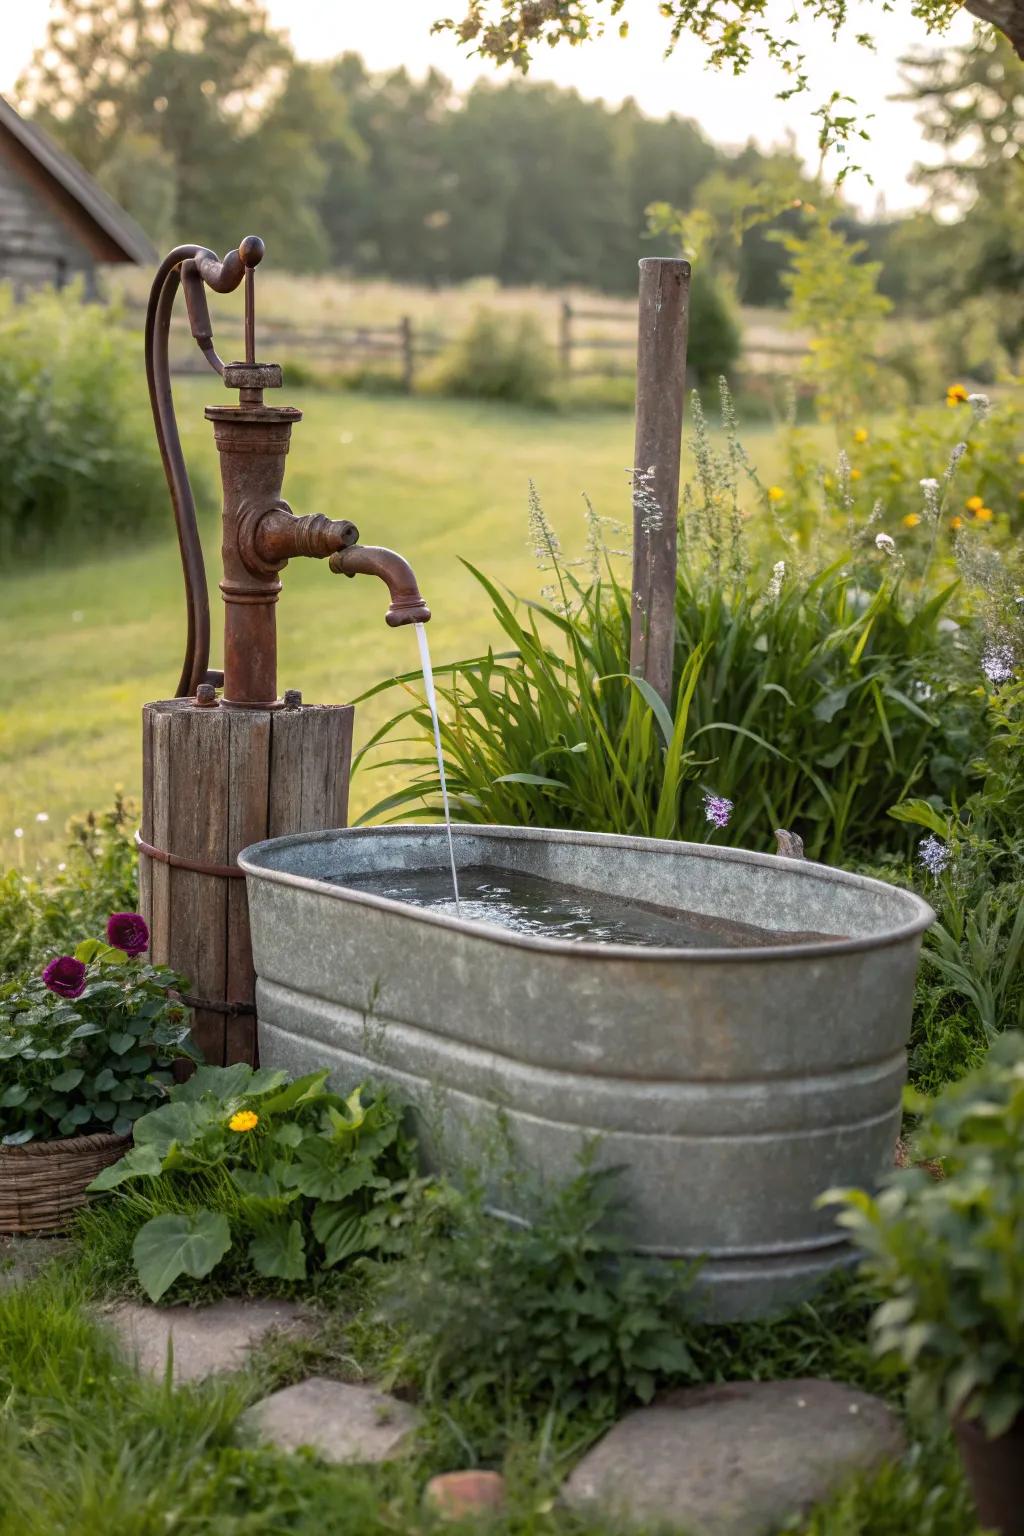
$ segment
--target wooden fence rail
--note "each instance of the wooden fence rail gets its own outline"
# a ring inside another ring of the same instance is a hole
[[[365,365],[383,367],[396,377],[405,391],[412,394],[425,366],[455,342],[455,337],[405,314],[395,323],[335,324],[312,327],[261,318],[259,330],[263,355],[296,365],[308,357],[314,367],[341,372]],[[558,305],[554,339],[550,343],[558,370],[565,379],[631,375],[635,369],[637,346],[637,309],[632,305],[615,309],[576,305],[566,298]],[[790,372],[804,350],[800,345],[765,344],[753,339],[745,349],[742,365],[745,373],[767,377]],[[174,317],[171,336],[171,368],[176,375],[203,375],[209,368],[193,344],[184,315]],[[127,299],[121,306],[126,326],[140,330],[145,306]]]

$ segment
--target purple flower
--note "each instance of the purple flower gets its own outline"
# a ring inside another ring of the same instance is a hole
[[[726,798],[714,795],[708,791],[704,792],[704,808],[706,821],[719,829],[727,827],[733,808],[733,802]]]
[[[931,834],[921,840],[918,846],[918,856],[921,863],[933,877],[937,877],[945,871],[950,861],[950,851],[949,846],[935,836]]]
[[[124,951],[129,957],[133,957],[145,951],[149,944],[150,937],[148,928],[142,916],[136,913],[113,913],[108,920],[106,934],[108,943],[113,947]]]
[[[47,988],[56,994],[67,999],[74,999],[80,996],[84,990],[86,982],[86,965],[72,956],[59,956],[50,961],[42,972],[42,978]]]

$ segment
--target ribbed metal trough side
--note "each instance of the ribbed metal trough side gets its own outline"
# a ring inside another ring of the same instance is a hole
[[[833,1183],[874,1185],[894,1152],[918,950],[931,910],[911,893],[812,864],[696,845],[508,828],[458,828],[455,847],[460,864],[494,864],[583,886],[781,930],[843,934],[841,939],[757,949],[642,949],[544,940],[451,919],[333,884],[348,872],[440,865],[446,856],[440,827],[407,827],[308,835],[260,844],[244,853],[256,965],[261,1060],[299,1072],[327,1064],[342,1084],[366,1078],[392,1084],[417,1107],[423,1140],[435,1163],[451,1167],[493,1141],[499,1120],[526,1167],[554,1180],[572,1176],[581,1148],[597,1140],[597,1161],[621,1167],[622,1230],[639,1252],[703,1257],[707,1309],[719,1316],[761,1316],[801,1294],[849,1255],[828,1213],[814,1209],[815,1196]]]

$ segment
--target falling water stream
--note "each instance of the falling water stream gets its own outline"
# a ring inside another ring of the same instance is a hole
[[[424,623],[416,623],[415,627],[420,655],[427,701],[431,712],[447,837],[454,897],[457,916],[462,916],[452,834],[450,810],[440,731],[438,710],[429,645]]]

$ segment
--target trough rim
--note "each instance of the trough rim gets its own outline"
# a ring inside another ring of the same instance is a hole
[[[350,887],[266,866],[257,860],[270,849],[367,838],[399,838],[411,832],[446,838],[444,823],[405,823],[380,826],[341,828],[289,834],[253,843],[240,851],[236,861],[248,879],[261,880],[403,916],[470,937],[522,949],[597,960],[642,962],[747,963],[815,959],[819,957],[860,953],[905,943],[924,933],[937,918],[931,906],[915,892],[877,879],[808,860],[684,841],[577,830],[452,822],[452,833],[486,839],[568,843],[664,854],[684,850],[688,855],[718,861],[785,869],[806,879],[849,885],[861,890],[894,893],[917,912],[909,922],[881,934],[793,944],[765,946],[673,947],[577,942],[519,933],[482,920],[468,921]]]

